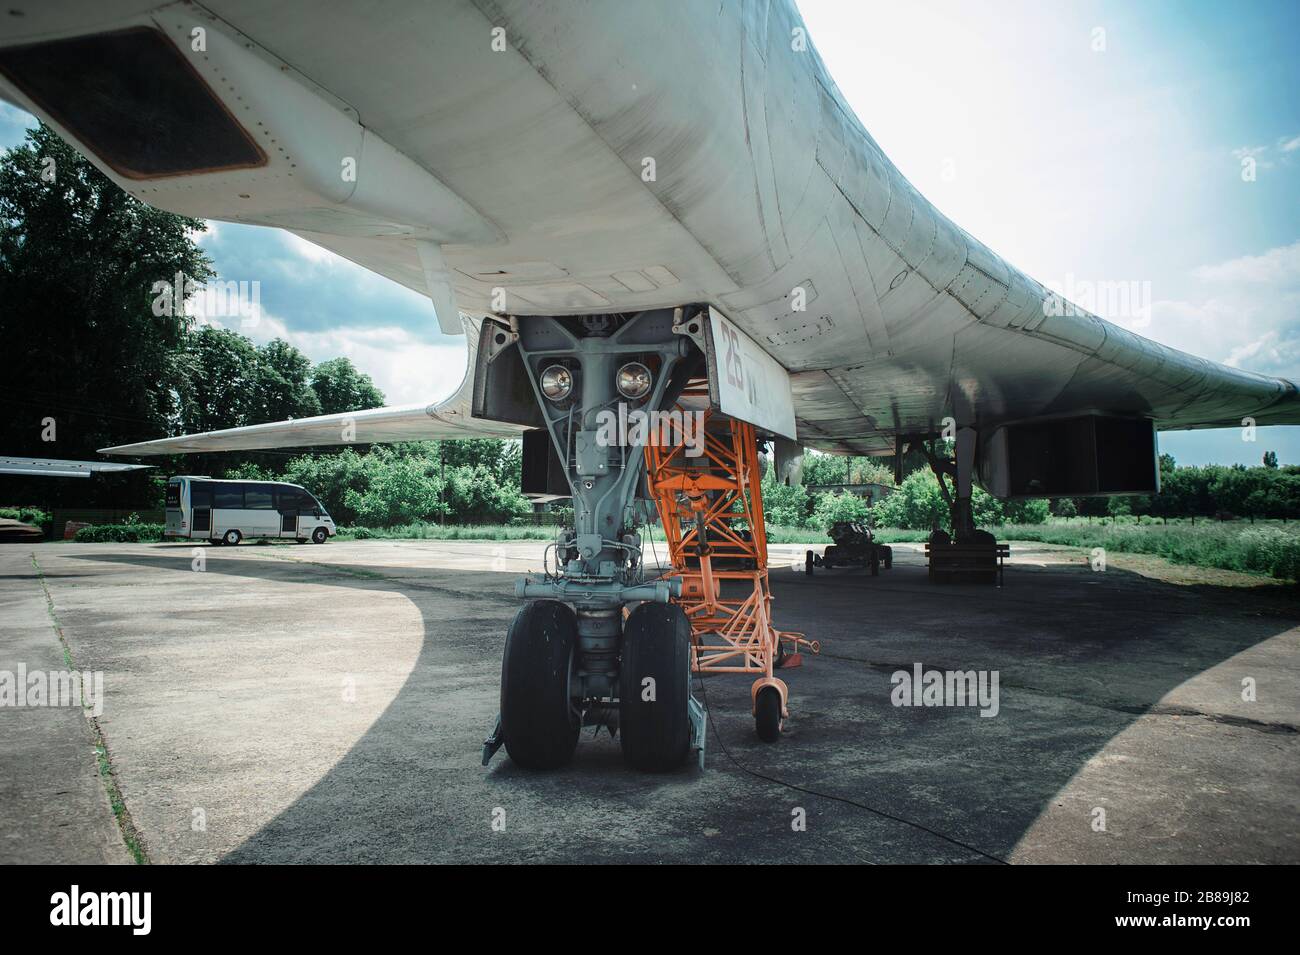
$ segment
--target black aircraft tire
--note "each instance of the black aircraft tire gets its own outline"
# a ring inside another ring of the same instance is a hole
[[[764,686],[758,693],[755,703],[755,722],[757,734],[762,741],[770,743],[776,741],[780,735],[781,713],[781,699],[779,690],[774,686]]]
[[[634,768],[649,772],[665,772],[677,768],[687,757],[690,741],[689,701],[690,695],[690,623],[678,604],[642,603],[629,615],[624,625],[622,659],[620,673],[620,738],[625,759]]]
[[[577,623],[574,611],[567,605],[555,600],[535,600],[520,608],[509,628],[503,655],[500,705],[502,734],[511,760],[525,769],[546,770],[560,768],[570,761],[576,747],[580,727],[569,701],[569,669],[577,638]]]

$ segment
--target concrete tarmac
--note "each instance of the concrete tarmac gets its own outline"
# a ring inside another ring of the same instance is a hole
[[[545,775],[519,770],[502,751],[483,769],[479,751],[497,713],[500,659],[516,575],[541,566],[542,543],[371,541],[323,545],[49,544],[0,546],[0,671],[66,669],[60,626],[73,668],[105,674],[104,710],[93,724],[75,707],[0,706],[0,862],[130,861],[93,750],[97,731],[143,852],[153,862],[1077,862],[1298,862],[1300,850],[1300,602],[1281,586],[1231,587],[1156,579],[1120,566],[1093,573],[1082,551],[1015,543],[1004,588],[929,585],[918,545],[897,545],[895,567],[875,579],[858,569],[803,574],[801,545],[772,548],[776,623],[820,639],[823,653],[788,672],[791,718],[777,744],[755,737],[746,676],[715,676],[696,689],[711,713],[706,767],[650,776],[624,767],[617,741],[586,731],[571,766]],[[892,674],[925,669],[997,672],[997,715],[970,706],[894,706]]]

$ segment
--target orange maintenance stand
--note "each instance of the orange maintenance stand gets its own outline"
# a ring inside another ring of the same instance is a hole
[[[775,740],[788,713],[788,688],[773,671],[801,665],[800,646],[817,654],[820,645],[801,633],[779,631],[773,626],[757,442],[753,426],[706,410],[702,453],[690,457],[686,441],[653,442],[646,448],[647,483],[666,534],[672,571],[682,582],[681,604],[692,626],[691,664],[694,672],[755,674],[751,696],[758,735],[767,742]]]

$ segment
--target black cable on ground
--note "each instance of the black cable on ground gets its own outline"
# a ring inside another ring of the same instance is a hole
[[[948,843],[999,864],[1010,865],[1008,861],[922,824],[843,796],[822,792],[788,782],[752,769],[737,760],[727,748],[717,723],[712,717],[702,676],[697,674],[703,704],[709,724],[713,727],[714,735],[727,759],[741,771],[757,779],[814,797],[842,803],[908,826],[931,835]]]

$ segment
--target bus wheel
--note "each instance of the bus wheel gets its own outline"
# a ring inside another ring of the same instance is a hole
[[[317,527],[313,532],[311,540],[316,544],[324,544],[328,538],[328,533],[325,527]]]
[[[223,536],[222,541],[225,545],[234,546],[238,545],[242,538],[241,532],[235,529],[230,529]]]

